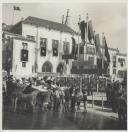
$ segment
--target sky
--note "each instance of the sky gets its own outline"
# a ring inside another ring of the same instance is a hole
[[[81,20],[85,20],[86,22],[86,14],[88,13],[89,20],[92,20],[93,28],[96,32],[100,34],[100,39],[104,31],[108,46],[114,48],[118,48],[122,53],[126,53],[127,49],[126,44],[126,28],[127,24],[126,19],[126,4],[124,3],[8,3],[4,3],[2,7],[2,22],[8,24],[14,24],[21,20],[21,18],[25,18],[29,16],[32,16],[57,22],[62,22],[62,15],[66,16],[66,12],[68,8],[69,10],[69,21],[70,25],[74,30],[78,31],[78,25],[79,15],[81,15]],[[13,10],[13,5],[21,7],[21,11],[16,11],[14,12]],[[13,11],[14,15],[14,20],[13,17]]]

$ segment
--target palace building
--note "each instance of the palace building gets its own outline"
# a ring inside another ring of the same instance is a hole
[[[46,20],[33,17],[28,17],[23,21],[21,21],[12,27],[11,32],[12,33],[3,31],[3,51],[8,49],[9,51],[9,48],[11,52],[9,56],[11,57],[10,62],[11,60],[11,70],[14,75],[22,75],[20,76],[30,75],[34,73],[48,72],[55,73],[61,72],[61,71],[66,74],[70,74],[71,61],[62,59],[62,55],[70,53],[72,49],[72,41],[71,37],[73,36],[76,40],[77,42],[77,33],[72,29],[64,24],[59,23]],[[5,60],[5,57],[3,52],[3,60]],[[5,67],[5,62],[3,61],[3,67]]]
[[[3,41],[2,50],[2,55],[3,59],[2,63],[3,69],[9,72],[15,76],[31,76],[37,74],[49,73],[54,74],[63,74],[67,75],[72,74],[76,74],[75,70],[78,66],[76,62],[77,61],[73,59],[63,58],[63,55],[67,55],[71,54],[72,50],[72,37],[74,38],[77,44],[81,43],[81,39],[78,33],[72,29],[68,26],[67,25],[55,22],[34,17],[29,16],[25,19],[19,22],[13,26],[9,29],[3,28],[2,35],[2,43]],[[124,73],[125,70],[126,72],[126,54],[124,54],[120,53],[118,49],[108,48],[110,56],[110,64],[108,70],[108,74],[113,78],[119,77],[123,77]],[[85,59],[86,61],[85,66],[87,70],[87,74],[94,74],[90,71],[96,70],[97,64],[97,58],[95,44],[92,44],[88,43],[86,47],[86,60],[83,45],[79,44],[79,62],[83,61]],[[79,65],[79,68],[83,69],[83,65]]]

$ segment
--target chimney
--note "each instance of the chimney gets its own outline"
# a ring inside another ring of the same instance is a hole
[[[69,9],[67,9],[67,13],[65,21],[65,25],[69,26],[69,16],[70,18],[69,13]]]

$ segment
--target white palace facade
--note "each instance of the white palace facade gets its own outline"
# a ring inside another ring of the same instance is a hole
[[[79,36],[78,38],[78,33],[76,32],[68,26],[67,25],[55,22],[37,18],[29,16],[24,20],[19,22],[15,25],[12,27],[10,31],[8,31],[3,28],[2,41],[3,42],[2,49],[2,57],[3,55],[2,65],[4,70],[8,71],[15,76],[23,76],[21,77],[31,76],[37,74],[50,73],[55,74],[60,73],[69,75],[70,73],[71,75],[71,68],[72,70],[74,60],[72,59],[62,59],[62,55],[67,54],[71,54],[72,48],[72,38],[73,36],[78,44],[78,40],[81,41]],[[124,73],[126,70],[126,54],[124,54],[120,53],[118,49],[109,48],[110,58],[111,62],[108,70],[108,74],[113,78],[119,77],[123,77]],[[94,67],[96,67],[97,61],[96,57],[97,58],[94,44],[87,44],[86,55],[87,53],[86,58],[93,66]],[[80,53],[79,58],[80,56],[80,60],[83,60],[84,56],[83,52],[79,51]]]

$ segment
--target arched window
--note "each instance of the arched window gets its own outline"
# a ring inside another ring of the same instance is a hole
[[[64,67],[62,64],[59,64],[57,68],[57,73],[63,73]]]
[[[42,72],[52,72],[53,66],[52,68],[52,64],[48,61],[44,63],[42,67]]]
[[[63,74],[61,73],[66,73],[66,68],[65,64],[61,63],[59,63],[57,67],[57,73]]]

